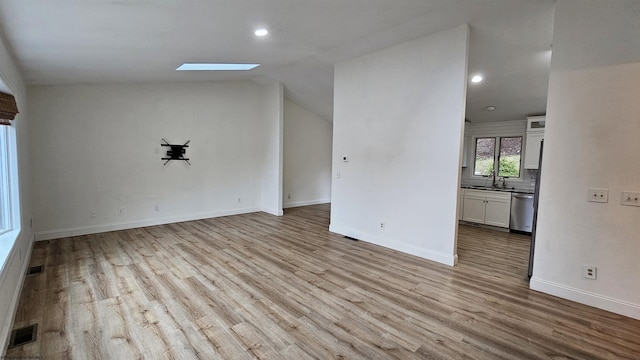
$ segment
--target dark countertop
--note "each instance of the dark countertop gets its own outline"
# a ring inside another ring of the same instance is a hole
[[[503,189],[504,188],[495,188],[482,186],[468,185],[462,185],[461,188],[468,189],[476,190],[495,191],[502,192],[519,193],[523,193],[532,194],[535,192],[532,190],[516,189],[512,187]]]

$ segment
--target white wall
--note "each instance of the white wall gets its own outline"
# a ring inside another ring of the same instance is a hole
[[[278,213],[277,200],[282,198],[278,177],[282,169],[270,169],[280,165],[282,139],[276,136],[281,130],[280,105],[273,103],[281,100],[281,87],[273,85],[262,86],[249,82],[201,82],[183,83],[120,85],[40,86],[28,88],[33,120],[31,135],[33,161],[34,227],[37,239],[43,239],[262,210]],[[162,137],[176,144],[191,141],[185,155],[191,159],[191,166],[179,161],[171,161],[165,167],[161,159],[168,148],[160,146]],[[268,191],[273,192],[276,205],[269,198]],[[118,215],[118,209],[123,209],[125,215]]]
[[[571,1],[558,1],[555,18],[553,55],[550,80],[541,185],[538,228],[533,277],[531,283],[533,289],[640,319],[640,232],[638,228],[640,208],[620,205],[621,192],[628,190],[640,191],[640,142],[638,138],[640,131],[640,29],[638,25],[638,7],[631,2]],[[587,202],[588,188],[609,188],[609,203]],[[583,279],[581,271],[583,265],[597,266],[597,281]]]
[[[450,265],[456,262],[455,242],[457,229],[457,198],[465,106],[468,26],[465,25],[363,56],[337,65],[335,70],[333,158],[331,231]],[[385,230],[380,229],[380,222],[385,222]],[[341,157],[349,156],[348,162],[343,162]]]
[[[285,114],[284,121],[284,208],[325,203],[330,202],[331,194],[331,170],[332,124],[300,107],[292,101],[285,100],[284,105]]]
[[[265,142],[263,168],[262,191],[262,207],[263,211],[279,216],[283,215],[283,202],[282,198],[283,178],[283,156],[284,98],[284,87],[280,82],[270,86],[272,91],[266,92],[266,104],[263,137]]]
[[[33,236],[30,225],[32,206],[31,207],[29,152],[28,136],[29,122],[29,117],[25,87],[22,77],[10,54],[5,46],[4,41],[0,38],[0,81],[11,93],[15,96],[20,113],[17,116],[10,130],[15,141],[14,154],[17,158],[17,178],[19,197],[19,213],[14,220],[14,228],[18,230],[13,233],[0,237],[2,257],[0,259],[0,335],[0,355],[5,353],[23,281],[29,261],[33,240]]]

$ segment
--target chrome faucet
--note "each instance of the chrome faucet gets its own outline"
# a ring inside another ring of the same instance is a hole
[[[502,182],[502,189],[506,189],[506,179],[505,177],[501,177],[498,179],[498,183]]]

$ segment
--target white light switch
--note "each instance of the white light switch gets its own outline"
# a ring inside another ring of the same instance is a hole
[[[589,189],[588,200],[588,201],[592,202],[607,203],[608,201],[608,189]]]
[[[622,191],[621,203],[622,205],[633,206],[640,206],[640,192],[638,192],[624,191],[623,193]]]

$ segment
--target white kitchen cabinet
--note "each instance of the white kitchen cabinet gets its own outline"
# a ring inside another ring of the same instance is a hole
[[[526,142],[524,156],[524,169],[538,169],[539,164],[540,148],[544,135],[546,120],[544,116],[528,117],[528,123],[526,137]]]
[[[484,194],[480,194],[475,191],[468,190],[465,194],[464,199],[463,219],[461,220],[477,223],[484,223],[486,203],[486,198]]]
[[[485,220],[484,224],[489,225],[508,228],[510,221],[511,193],[498,193],[499,196],[488,196],[485,211]]]
[[[527,132],[534,131],[544,131],[544,130],[546,126],[546,116],[542,115],[544,116],[533,116],[527,117]]]
[[[462,220],[477,223],[500,227],[509,228],[511,197],[511,193],[505,192],[477,190],[471,190],[467,189],[465,192],[464,201],[463,216]]]
[[[524,169],[538,169],[539,163],[540,150],[540,146],[544,137],[544,132],[539,132],[537,133],[527,133],[526,138],[526,143],[524,163]]]

